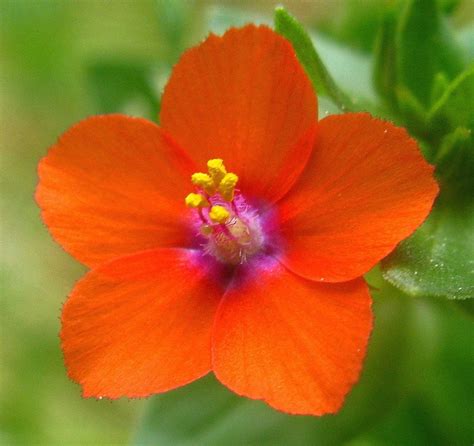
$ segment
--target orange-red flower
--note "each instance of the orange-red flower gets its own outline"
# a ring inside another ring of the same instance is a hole
[[[285,412],[317,415],[336,412],[359,375],[372,325],[371,300],[362,276],[426,218],[438,190],[432,172],[406,131],[362,113],[331,116],[317,122],[317,101],[311,85],[288,42],[266,27],[249,26],[231,30],[221,37],[211,35],[204,43],[186,52],[174,69],[163,96],[160,126],[145,120],[118,115],[99,116],[84,120],[65,133],[40,163],[37,196],[44,221],[58,243],[92,270],[75,286],[63,309],[61,339],[69,376],[82,385],[84,397],[141,397],[179,387],[213,371],[220,381],[238,394],[261,400]]]

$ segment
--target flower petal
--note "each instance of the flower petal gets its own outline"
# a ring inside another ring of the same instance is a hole
[[[427,217],[439,189],[433,177],[433,168],[424,159],[415,141],[409,137],[405,130],[394,126],[390,123],[373,118],[367,114],[360,113],[327,117],[320,122],[314,151],[305,171],[288,195],[280,203],[279,211],[283,237],[286,241],[286,248],[280,259],[289,269],[302,276],[313,280],[346,281],[362,275],[395,248],[396,244],[411,234]]]
[[[312,149],[313,131],[317,116],[317,101],[308,77],[298,62],[291,44],[267,27],[250,25],[240,29],[231,29],[221,37],[210,35],[204,43],[186,52],[175,67],[163,95],[160,121],[162,125],[191,156],[196,163],[205,168],[207,160],[214,158],[223,158],[226,166],[240,177],[239,187],[245,194],[273,201],[282,196],[294,182],[303,168]]]
[[[181,386],[202,376],[210,370],[210,340],[212,323],[222,291],[206,277],[208,273],[187,250],[167,248],[140,253],[113,261],[89,273],[78,283],[64,306],[61,333],[62,345],[69,376],[82,385],[84,397],[142,397]]]
[[[257,280],[249,280],[226,292],[219,307],[214,326],[212,341],[213,354],[212,365],[217,378],[236,393],[252,398],[264,400],[274,408],[288,413],[319,415],[336,412],[341,406],[347,393],[358,378],[372,324],[369,292],[362,279],[342,284],[320,284],[298,277],[279,264],[272,267],[260,272]]]
[[[185,208],[183,204],[184,197],[189,191],[189,180],[187,176],[192,169],[184,155],[156,125],[145,120],[118,115],[95,116],[81,122],[66,132],[41,162],[39,168],[40,181],[37,190],[36,198],[42,210],[42,217],[55,239],[72,255],[89,266],[95,266],[105,261],[142,250],[160,247],[183,246],[186,240],[185,224],[181,217]]]

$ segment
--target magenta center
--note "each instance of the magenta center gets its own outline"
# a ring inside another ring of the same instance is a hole
[[[247,204],[245,200],[240,194],[236,195],[231,203],[225,201],[216,195],[209,198],[213,205],[219,205],[225,207],[229,213],[229,217],[225,223],[215,224],[211,223],[208,210],[203,210],[201,214],[203,220],[201,222],[200,234],[205,237],[204,251],[215,258],[220,262],[232,265],[242,264],[246,262],[255,255],[259,253],[264,245],[265,239],[260,218],[257,211]]]

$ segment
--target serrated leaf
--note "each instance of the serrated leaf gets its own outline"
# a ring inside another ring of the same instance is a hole
[[[211,446],[216,445],[279,446],[297,444],[302,446],[342,444],[373,426],[386,416],[406,395],[411,393],[419,384],[418,377],[412,373],[413,369],[423,369],[430,361],[434,348],[433,335],[437,332],[430,319],[430,308],[426,309],[424,303],[409,299],[384,281],[375,281],[378,289],[374,304],[376,325],[371,338],[368,356],[360,383],[354,388],[341,412],[336,415],[321,417],[293,416],[277,412],[261,402],[238,397],[210,376],[177,390],[158,396],[151,400],[148,410],[135,438],[134,445],[173,445],[187,446],[202,445]],[[413,339],[418,340],[414,346]]]
[[[282,7],[278,7],[275,11],[275,27],[276,31],[292,43],[298,58],[305,69],[315,88],[317,93],[322,95],[326,95],[333,100],[340,110],[352,110],[354,107],[352,102],[348,96],[338,87],[322,61],[313,44],[310,37],[301,24]]]
[[[399,83],[411,91],[424,106],[429,106],[433,82],[437,73],[445,72],[449,79],[453,79],[464,67],[463,57],[441,16],[436,0],[409,0],[401,16],[397,32],[397,60]]]
[[[464,299],[474,297],[474,201],[473,197],[474,185],[474,149],[472,133],[469,129],[460,128],[446,137],[436,160],[438,167],[438,174],[442,191],[429,218],[411,237],[401,243],[395,252],[382,262],[383,274],[386,279],[407,293],[414,296],[428,296],[445,297],[451,299]]]
[[[414,296],[427,296],[446,297],[452,299],[462,299],[474,297],[474,263],[472,256],[474,249],[474,225],[472,221],[474,217],[474,208],[468,209],[461,213],[457,213],[453,208],[442,208],[435,210],[424,225],[411,237],[402,243],[395,252],[383,262],[384,276],[395,285],[407,293]]]

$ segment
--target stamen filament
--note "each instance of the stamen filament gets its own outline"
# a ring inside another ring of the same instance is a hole
[[[202,208],[197,208],[198,214],[201,220],[204,224],[209,224],[209,223],[205,217],[203,213],[203,212]]]
[[[188,195],[185,200],[187,207],[196,209],[199,220],[199,233],[207,239],[205,247],[206,252],[223,262],[233,265],[237,265],[245,262],[262,248],[264,241],[258,215],[247,206],[239,194],[238,203],[235,198],[238,175],[227,171],[221,159],[212,159],[207,163],[208,173],[198,172],[192,175],[191,180],[196,190]]]

